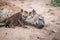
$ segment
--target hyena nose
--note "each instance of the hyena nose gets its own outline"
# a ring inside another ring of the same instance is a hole
[[[44,26],[45,25],[39,25],[41,26],[37,26],[42,29]]]
[[[45,25],[37,25],[37,28],[42,29],[44,26]]]
[[[36,23],[36,27],[39,29],[42,29],[44,26],[44,22],[43,24],[41,23]]]

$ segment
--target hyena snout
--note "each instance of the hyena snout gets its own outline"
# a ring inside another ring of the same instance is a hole
[[[39,28],[43,28],[45,24],[44,19],[38,19],[36,23],[36,27]]]

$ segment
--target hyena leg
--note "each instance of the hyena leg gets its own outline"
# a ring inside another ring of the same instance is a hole
[[[22,27],[24,25],[22,21],[18,20],[19,23]]]
[[[13,24],[11,22],[9,25],[9,28],[14,28]]]
[[[26,27],[25,26],[24,24],[23,21],[18,20],[19,23],[23,28],[28,28]]]
[[[5,24],[5,27],[8,28],[9,26],[9,24]]]
[[[10,21],[9,26],[9,28],[14,28],[14,24],[13,21]]]
[[[6,19],[5,26],[6,27],[8,28],[9,27],[9,23],[11,23],[7,20]]]

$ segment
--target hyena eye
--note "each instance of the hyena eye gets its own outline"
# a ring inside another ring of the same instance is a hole
[[[39,20],[43,20],[41,19],[39,18]]]

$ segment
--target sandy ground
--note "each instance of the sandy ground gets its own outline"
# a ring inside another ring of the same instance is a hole
[[[38,29],[34,27],[30,26],[27,26],[27,28],[17,27],[15,29],[11,28],[7,28],[3,27],[0,28],[0,40],[56,40],[60,40],[59,38],[60,36],[58,36],[59,31],[60,29],[60,18],[59,20],[60,16],[60,8],[58,7],[54,7],[49,5],[50,1],[51,0],[27,0],[23,2],[15,1],[14,2],[12,1],[8,1],[11,2],[14,4],[16,4],[18,6],[22,6],[25,10],[30,11],[33,9],[35,9],[37,13],[42,15],[43,17],[44,15],[45,23],[45,27],[42,29]],[[56,39],[55,38],[56,36]],[[57,34],[57,35],[56,35],[56,34]]]

